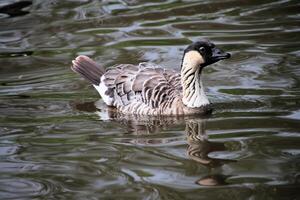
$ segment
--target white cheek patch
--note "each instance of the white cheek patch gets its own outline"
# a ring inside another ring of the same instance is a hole
[[[101,96],[103,100],[107,105],[112,106],[113,104],[113,98],[105,94],[108,89],[108,88],[104,83],[104,77],[105,79],[104,74],[101,78],[101,80],[99,86],[95,85],[93,85],[98,92]]]

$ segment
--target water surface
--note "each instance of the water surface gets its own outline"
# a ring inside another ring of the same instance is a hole
[[[126,0],[114,1],[68,0],[64,1],[52,0],[16,1],[0,1],[0,199],[296,199],[299,188],[300,152],[300,42],[300,2],[295,0],[262,0],[242,1],[238,0],[192,1],[161,0],[146,1]],[[208,38],[223,49],[232,53],[232,58],[215,64],[204,71],[204,82],[209,98],[216,108],[211,116],[183,118],[109,118],[96,92],[90,85],[70,70],[71,60],[78,55],[88,55],[106,67],[119,63],[137,63],[146,61],[158,63],[166,68],[179,69],[182,53],[187,44],[200,38]]]

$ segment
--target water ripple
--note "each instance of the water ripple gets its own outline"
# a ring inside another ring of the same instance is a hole
[[[0,196],[4,199],[194,199],[201,197],[205,199],[275,199],[283,196],[288,199],[296,199],[299,179],[299,74],[299,46],[299,2],[292,0],[242,1],[230,0],[202,1],[121,0],[99,1],[93,0],[37,1],[20,1],[8,0],[0,3],[0,169]],[[92,87],[70,71],[71,60],[78,55],[88,55],[106,67],[120,63],[153,62],[170,69],[179,70],[183,51],[186,45],[200,38],[208,38],[223,49],[232,53],[232,59],[214,64],[204,70],[203,80],[209,97],[215,109],[212,115],[204,119],[199,117],[175,118],[153,118],[117,117],[109,113]]]
[[[56,186],[49,182],[45,181],[40,181],[28,179],[20,178],[15,178],[5,179],[5,178],[0,180],[0,188],[1,188],[0,192],[0,196],[4,197],[7,199],[14,199],[23,198],[25,199],[34,198],[38,196],[46,196],[57,189],[57,186]]]

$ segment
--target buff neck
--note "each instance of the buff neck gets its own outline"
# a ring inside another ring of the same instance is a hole
[[[200,65],[204,63],[204,60],[200,53],[196,51],[190,51],[186,53],[185,54],[182,62],[181,73],[181,81],[183,89],[183,96],[182,100],[184,105],[191,108],[196,108],[205,106],[209,104],[208,98],[207,97],[205,93],[201,78],[201,67]]]

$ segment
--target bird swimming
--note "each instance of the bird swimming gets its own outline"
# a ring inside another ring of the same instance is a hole
[[[78,56],[72,63],[71,69],[93,84],[107,106],[116,108],[117,112],[127,114],[157,116],[177,116],[199,114],[204,114],[211,111],[210,103],[205,93],[201,77],[202,70],[207,66],[217,62],[221,60],[230,58],[230,54],[222,51],[211,42],[207,40],[200,40],[189,45],[184,51],[181,65],[181,69],[179,73],[173,70],[163,68],[158,65],[147,63],[140,63],[139,65],[127,64],[120,64],[116,66],[105,69],[105,68],[86,56]]]

